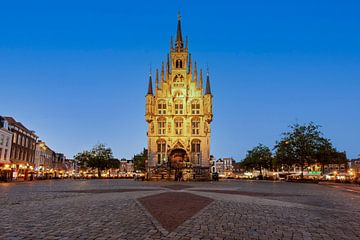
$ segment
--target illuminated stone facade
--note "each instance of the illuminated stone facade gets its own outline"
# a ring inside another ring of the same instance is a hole
[[[166,67],[163,61],[160,73],[156,69],[155,83],[155,87],[153,91],[152,75],[150,74],[148,90],[146,97],[146,120],[148,123],[148,159],[147,163],[148,175],[150,179],[162,178],[165,179],[172,179],[181,178],[185,180],[192,180],[209,179],[210,175],[210,124],[213,118],[212,103],[212,97],[209,74],[206,74],[206,85],[204,89],[203,84],[203,74],[202,70],[198,71],[196,63],[193,65],[192,57],[188,50],[188,39],[184,42],[182,37],[180,16],[179,15],[176,40],[174,46],[172,39],[170,46],[170,53],[167,58]]]

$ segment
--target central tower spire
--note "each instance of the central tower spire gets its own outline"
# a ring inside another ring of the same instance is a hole
[[[180,10],[178,13],[178,18],[177,33],[175,45],[176,49],[179,50],[183,48],[184,46],[182,35],[181,26],[181,19]]]

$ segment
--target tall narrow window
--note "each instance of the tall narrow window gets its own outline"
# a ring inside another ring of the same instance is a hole
[[[182,68],[182,62],[179,58],[177,61],[176,59],[176,68]]]
[[[162,118],[161,117],[158,121],[158,134],[161,135],[165,135],[166,133],[166,119]]]
[[[15,132],[13,136],[13,143],[16,143],[17,141],[17,133]]]
[[[197,164],[200,164],[201,162],[201,142],[199,140],[195,140],[193,141],[192,142],[191,149],[194,162]]]
[[[166,103],[162,101],[158,103],[158,114],[161,115],[166,115]]]
[[[157,152],[158,164],[160,164],[166,160],[166,141],[164,140],[159,140],[157,143]]]
[[[175,131],[176,135],[182,135],[183,133],[183,119],[179,118],[175,119]]]
[[[183,103],[179,101],[177,102],[175,102],[175,113],[176,115],[180,115],[184,114],[183,107]]]
[[[194,118],[192,121],[192,135],[199,135],[200,133],[200,120],[198,118]]]
[[[192,114],[195,115],[199,115],[200,113],[200,105],[198,101],[193,101],[191,106],[192,110]]]

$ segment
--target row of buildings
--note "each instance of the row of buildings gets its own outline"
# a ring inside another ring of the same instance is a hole
[[[329,164],[322,166],[318,164],[313,164],[310,166],[306,166],[302,175],[306,178],[313,178],[327,180],[357,180],[360,176],[360,158],[357,159],[351,160],[346,164]],[[247,171],[242,167],[241,163],[237,162],[232,158],[215,159],[214,157],[211,157],[211,173],[218,173],[220,178],[257,178],[260,174],[260,170]],[[294,164],[290,169],[284,170],[280,169],[276,171],[266,169],[262,169],[263,176],[273,179],[279,179],[289,177],[300,177],[301,173],[301,166]]]
[[[74,161],[67,159],[62,153],[58,153],[53,150],[43,141],[41,141],[34,131],[30,130],[21,123],[17,121],[12,117],[6,117],[0,116],[0,180],[31,180],[35,177],[40,178],[49,178],[64,177],[75,170],[76,166]]]

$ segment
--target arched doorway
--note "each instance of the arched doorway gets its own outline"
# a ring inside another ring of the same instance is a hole
[[[174,170],[175,178],[175,180],[180,180],[182,179],[183,169],[187,168],[187,167],[189,160],[186,150],[179,148],[175,148],[177,149],[172,149],[169,154],[170,166],[171,170]]]

